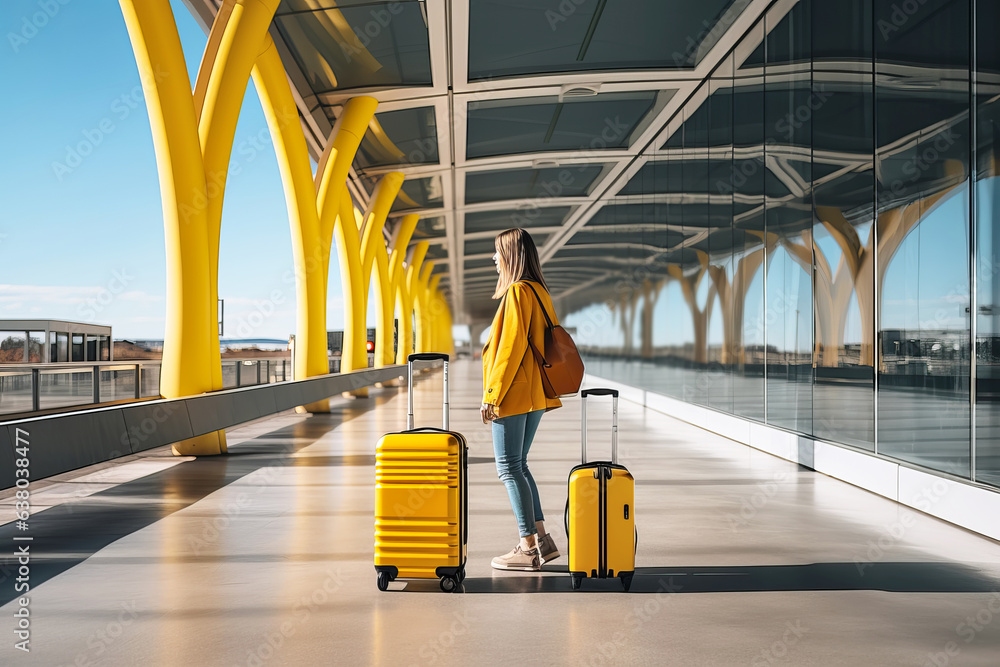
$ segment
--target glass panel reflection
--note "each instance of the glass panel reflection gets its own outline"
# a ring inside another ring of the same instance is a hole
[[[443,204],[443,188],[441,176],[434,176],[410,179],[405,180],[391,208],[391,212],[414,210],[424,208],[441,208]],[[362,179],[370,192],[374,191],[379,179],[375,177],[367,176]]]
[[[489,78],[563,72],[646,68],[669,69],[694,67],[749,4],[748,0],[706,0],[684,3],[651,2],[615,3],[552,2],[540,5],[509,0],[478,0],[469,4],[469,80]]]
[[[813,251],[815,255],[816,344],[815,349],[814,432],[818,437],[861,447],[869,451],[875,451],[874,334],[874,277],[875,229],[873,223],[874,167],[873,70],[871,36],[871,0],[846,0],[835,3],[813,2],[814,64],[823,67],[824,78],[813,82],[812,130],[813,134]],[[834,33],[819,28],[832,25],[843,27]]]
[[[684,244],[679,254],[679,262],[668,265],[668,276],[679,285],[687,318],[691,322],[693,336],[686,341],[689,345],[688,359],[698,371],[705,371],[708,361],[707,336],[708,323],[713,314],[715,289],[708,274],[708,260],[707,245],[709,204],[705,195],[709,171],[709,152],[707,147],[708,113],[686,114],[683,127],[683,147],[685,158],[682,171],[682,185],[685,193],[691,193],[690,203],[680,207],[671,207],[670,218],[679,220],[685,237],[697,239],[695,243]],[[684,399],[690,402],[707,405],[710,378],[704,372],[685,376]]]
[[[418,221],[412,237],[415,241],[442,237],[446,236],[447,231],[446,224],[446,219],[443,217],[427,217],[421,216]]]
[[[775,8],[766,17],[767,27],[776,26],[766,39],[765,51],[768,62],[790,60],[795,64],[783,66],[781,76],[765,76],[764,127],[766,148],[764,181],[766,194],[765,225],[766,272],[765,297],[766,403],[767,423],[803,432],[812,431],[813,335],[812,274],[813,264],[811,169],[805,176],[787,169],[785,160],[791,155],[800,155],[799,147],[810,145],[812,132],[811,111],[819,102],[813,95],[810,66],[811,53],[810,40],[811,26],[810,3],[798,3],[784,17]]]
[[[764,81],[762,72],[746,72],[737,70],[734,75],[733,104],[733,156],[730,188],[733,192],[733,253],[734,271],[730,300],[732,310],[733,341],[734,413],[761,421],[765,421],[764,350],[764,194]],[[737,50],[748,50],[764,40],[764,22],[760,21],[751,31]]]
[[[85,361],[84,350],[84,334],[72,334],[71,361],[76,362],[81,361]]]
[[[65,332],[56,332],[56,354],[50,361],[66,362],[69,361],[69,334]]]
[[[236,366],[241,362],[237,361],[232,361],[222,360],[222,368],[223,388],[233,388],[237,387],[237,370]]]
[[[27,362],[26,355],[26,332],[0,332],[0,363],[12,363],[21,364]]]
[[[32,410],[32,373],[2,372],[0,376],[0,413],[6,414],[28,412]]]
[[[903,26],[891,22],[896,0],[803,0],[775,6],[678,114],[679,127],[658,144],[659,148],[546,264],[546,271],[559,276],[567,323],[576,326],[590,372],[656,392],[931,469],[1000,486],[1000,162],[1000,50],[993,34],[1000,21],[1000,4],[966,0],[917,3]],[[975,363],[975,461],[972,457],[971,364]],[[977,47],[975,89],[971,72],[973,43]]]
[[[136,368],[133,364],[128,366],[102,367],[100,371],[100,397],[102,402],[134,399],[136,394]]]
[[[417,108],[383,112],[376,114],[370,123],[357,152],[356,165],[363,169],[382,166],[438,163],[438,146],[434,107]]]
[[[93,402],[93,371],[89,369],[85,371],[43,370],[39,375],[39,408],[43,410],[68,406],[89,404]]]
[[[876,34],[876,136],[878,272],[879,344],[878,452],[963,477],[970,476],[970,354],[969,213],[970,129],[968,117],[969,75],[968,43],[969,1],[956,0],[940,3],[938,11],[914,14],[904,30]],[[889,0],[874,0],[875,17],[888,16],[893,10]],[[927,52],[941,54],[941,67],[925,66]],[[965,43],[964,71],[955,47]]]
[[[731,147],[733,143],[733,87],[732,56],[729,56],[710,79],[711,94],[708,101],[709,146],[726,148],[726,153],[717,153],[709,165],[710,170],[706,185],[705,194],[709,208],[708,221],[709,229],[707,243],[708,277],[714,296],[714,305],[707,325],[708,403],[711,407],[732,413],[734,408],[734,390],[732,368],[734,353],[733,326],[734,249],[732,169],[733,161]]]
[[[43,360],[43,349],[45,342],[45,331],[36,331],[34,332],[29,332],[28,343],[28,363],[41,363]]]
[[[656,92],[636,92],[632,93],[607,93],[578,98],[537,97],[474,102],[469,104],[467,118],[467,159],[502,155],[535,152],[585,150],[589,151],[628,147],[631,134],[655,104]]]
[[[978,70],[976,96],[977,112],[977,177],[975,195],[977,257],[976,266],[976,365],[976,481],[1000,486],[1000,96],[1000,45],[996,39],[995,30],[1000,21],[1000,4],[981,0],[977,5],[977,62]]]
[[[141,382],[140,393],[143,398],[160,396],[159,386],[160,370],[160,364],[154,365],[142,365],[140,368],[140,380]]]
[[[274,22],[314,92],[321,93],[352,88],[379,86],[431,85],[429,42],[426,23],[423,16],[423,2],[404,1],[400,2],[368,2],[360,6],[343,6],[276,16]]]
[[[467,172],[465,199],[468,204],[509,199],[525,199],[534,198],[545,199],[563,197],[579,197],[586,196],[604,169],[603,165],[569,165],[562,167],[532,169],[507,169]]]
[[[575,207],[561,206],[544,206],[532,205],[514,209],[469,212],[465,214],[465,233],[492,231],[498,232],[511,227],[522,227],[528,229],[540,227],[560,227]]]

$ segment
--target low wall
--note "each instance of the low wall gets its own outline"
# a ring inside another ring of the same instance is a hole
[[[161,446],[274,414],[349,391],[406,376],[407,366],[390,366],[306,379],[225,390],[184,398],[151,400],[10,421],[0,423],[0,490],[15,485],[15,445],[20,431],[20,440],[27,440],[30,454],[30,479],[38,480],[82,467]]]

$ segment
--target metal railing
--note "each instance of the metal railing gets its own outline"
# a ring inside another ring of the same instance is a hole
[[[0,414],[19,414],[120,401],[159,397],[160,362],[156,360],[148,361],[29,365],[0,365]],[[223,385],[226,389],[287,381],[291,379],[291,367],[289,359],[279,358],[227,359],[222,360]]]
[[[92,464],[151,449],[275,414],[347,392],[388,382],[407,373],[407,366],[392,366],[309,378],[302,380],[271,383],[228,389],[173,399],[133,400],[112,406],[75,408],[54,414],[24,416],[0,422],[0,439],[14,444],[20,433],[30,433],[32,479],[41,479]],[[17,480],[15,463],[16,453],[11,447],[0,447],[0,490],[14,486]]]

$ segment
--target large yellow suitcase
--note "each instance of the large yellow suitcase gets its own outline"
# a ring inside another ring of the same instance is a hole
[[[613,389],[586,389],[581,392],[582,404],[582,464],[574,467],[569,474],[567,507],[565,520],[569,546],[569,570],[572,588],[579,589],[585,577],[608,578],[619,577],[625,590],[629,591],[635,568],[634,478],[625,467],[617,464],[617,433],[618,391]],[[587,440],[586,398],[591,395],[609,395],[613,397],[612,414],[612,461],[587,462],[586,446]]]
[[[378,588],[384,592],[395,578],[439,579],[443,591],[458,591],[464,578],[467,557],[468,519],[467,443],[462,434],[449,430],[448,377],[448,354],[413,354],[408,357],[408,400],[407,431],[384,435],[377,444],[375,478],[375,566]],[[444,428],[413,428],[413,361],[444,360]]]

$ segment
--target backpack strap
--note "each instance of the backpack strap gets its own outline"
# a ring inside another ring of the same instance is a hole
[[[527,341],[536,359],[536,362],[546,369],[552,366],[547,363],[543,355],[536,346],[529,335]],[[527,281],[518,281],[525,283],[533,292],[543,313],[549,330],[553,330],[554,326],[535,288]]]
[[[548,314],[546,309],[534,287],[527,281],[522,281],[529,287],[534,294],[537,300],[545,318],[549,329],[555,328],[552,321]]]

